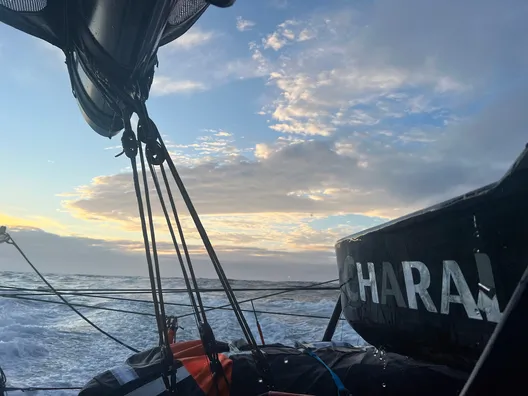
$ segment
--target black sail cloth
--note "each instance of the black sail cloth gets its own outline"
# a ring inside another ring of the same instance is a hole
[[[424,394],[431,396],[441,396],[458,395],[468,377],[466,373],[443,366],[421,362],[395,353],[385,353],[374,348],[328,347],[317,349],[315,352],[340,379],[353,396],[370,396],[385,395],[420,396]],[[271,368],[272,375],[277,391],[299,393],[321,396],[338,394],[336,385],[329,371],[314,358],[298,349],[279,345],[262,347]],[[245,354],[230,355],[233,362],[231,396],[258,395],[267,391],[266,386],[261,380],[252,356]]]
[[[73,0],[0,0],[0,21],[26,33],[44,40],[64,50],[67,44],[68,30],[67,18],[72,8],[81,8],[81,2]],[[167,44],[184,34],[196,21],[208,7],[208,3],[203,0],[178,0],[169,17],[167,25],[164,30],[160,42],[160,46]],[[84,4],[94,2],[84,0]],[[133,1],[129,1],[130,5],[133,6]]]
[[[468,374],[442,366],[418,361],[398,354],[382,352],[372,347],[364,348],[357,348],[346,345],[338,346],[333,342],[312,350],[340,379],[348,391],[354,396],[400,395],[405,396],[421,396],[425,393],[429,396],[457,396],[468,378]],[[274,344],[261,347],[270,367],[272,380],[276,391],[306,394],[315,396],[338,395],[338,388],[329,370],[315,358],[307,354],[303,349]],[[127,395],[139,388],[149,386],[159,380],[161,369],[159,347],[133,355],[127,360],[126,364],[101,373],[86,384],[80,395]],[[268,391],[267,385],[251,354],[241,346],[241,351],[229,352],[228,344],[217,342],[219,353],[224,354],[232,361],[230,396],[256,396]],[[178,390],[187,396],[202,396],[206,395],[186,369],[178,361],[174,363],[178,368],[176,376]]]

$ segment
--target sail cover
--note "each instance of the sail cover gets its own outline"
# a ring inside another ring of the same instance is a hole
[[[67,43],[67,22],[68,8],[80,6],[80,1],[62,0],[0,0],[0,21],[26,33],[44,40],[64,50]],[[164,45],[176,39],[182,35],[191,27],[207,8],[209,4],[204,0],[177,0],[171,12],[161,38],[160,45]],[[93,3],[89,0],[86,0],[85,3]]]

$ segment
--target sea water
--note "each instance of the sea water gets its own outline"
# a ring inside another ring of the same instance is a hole
[[[65,305],[16,299],[5,297],[17,292],[5,286],[35,289],[47,287],[37,276],[31,273],[0,272],[0,366],[6,374],[9,386],[18,387],[82,386],[94,376],[107,369],[122,363],[132,352],[100,333]],[[140,350],[157,346],[158,335],[154,317],[96,309],[102,307],[154,314],[150,293],[140,294],[129,293],[112,296],[144,300],[140,302],[109,300],[91,297],[64,295],[69,302],[89,305],[95,308],[77,307],[86,317],[104,330],[129,345]],[[329,319],[310,318],[257,313],[266,343],[283,343],[291,346],[296,341],[320,341]],[[323,316],[330,318],[338,295],[338,290],[310,291],[300,290],[254,301],[255,310]],[[80,292],[84,289],[148,289],[150,284],[148,278],[136,277],[114,277],[71,275],[46,275],[47,280],[57,289],[75,289]],[[233,312],[227,310],[214,310],[206,313],[217,340],[228,341],[244,337]],[[236,281],[230,281],[233,288],[307,287],[311,283],[301,282]],[[199,338],[193,315],[180,318],[177,339],[181,341]],[[334,340],[344,340],[356,345],[365,343],[342,319],[336,329]],[[223,292],[202,293],[203,305],[212,307],[227,304],[228,300]],[[187,304],[189,300],[187,293],[165,294],[165,302]],[[190,307],[167,305],[167,315],[183,316],[192,312]],[[239,301],[273,293],[273,291],[235,292]],[[181,278],[164,279],[163,288],[185,288],[185,283]],[[24,395],[74,395],[77,391],[26,392]],[[260,342],[253,312],[244,312],[245,316],[256,338]],[[218,288],[221,284],[216,280],[199,279],[201,288]],[[60,302],[56,296],[33,296],[28,297]],[[242,309],[252,310],[250,302],[241,304]]]

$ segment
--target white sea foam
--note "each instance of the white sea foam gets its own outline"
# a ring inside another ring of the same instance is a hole
[[[124,361],[132,353],[98,332],[66,306],[62,305],[0,297],[0,366],[5,372],[10,386],[82,386],[95,375]],[[153,317],[87,308],[78,308],[84,315],[106,331],[139,350],[157,345],[157,330]],[[257,314],[267,343],[279,342],[291,345],[296,341],[320,340],[329,320],[265,314]],[[330,317],[338,295],[337,291],[298,291],[269,298],[255,300],[255,310],[315,315]],[[94,288],[117,288],[140,289],[149,287],[148,279],[135,277],[60,276],[51,274],[48,279],[55,288],[81,289]],[[227,310],[208,311],[208,317],[217,339],[227,341],[242,337],[242,333],[232,312]],[[149,313],[153,314],[153,307],[151,303],[99,299],[88,297],[66,296],[70,302],[94,306]],[[10,286],[36,289],[45,286],[34,274],[5,272],[1,274],[0,286]],[[305,286],[308,283],[292,282],[285,283],[267,282],[233,281],[231,286],[240,288],[290,287]],[[337,327],[334,339],[341,339],[356,344],[364,343],[346,322],[341,322]],[[199,338],[192,315],[180,319],[180,325],[185,329],[178,332],[178,340]],[[205,306],[220,306],[228,302],[224,294],[218,292],[203,295]],[[165,302],[187,304],[189,300],[186,293],[165,295]],[[188,306],[167,305],[168,314],[181,316],[192,311]],[[264,291],[236,292],[239,301],[271,293]],[[164,282],[164,287],[185,288],[182,279],[169,279]],[[253,312],[244,312],[257,340],[258,336]],[[200,286],[206,288],[219,287],[218,281],[200,280]],[[130,294],[118,297],[148,300],[149,294]],[[78,392],[38,392],[38,396],[49,394],[54,396],[75,394]],[[30,296],[35,298],[59,301],[55,296]],[[241,308],[251,310],[251,303],[243,303]]]

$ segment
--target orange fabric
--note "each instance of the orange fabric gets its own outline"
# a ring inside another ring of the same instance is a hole
[[[195,340],[191,341],[179,342],[171,345],[171,350],[175,359],[181,362],[205,394],[209,396],[216,396],[216,388],[209,365],[209,361],[207,357],[201,340]],[[223,354],[218,354],[218,356],[229,384],[231,384],[232,367],[233,361]],[[218,377],[219,396],[229,396],[229,390],[223,377]]]

